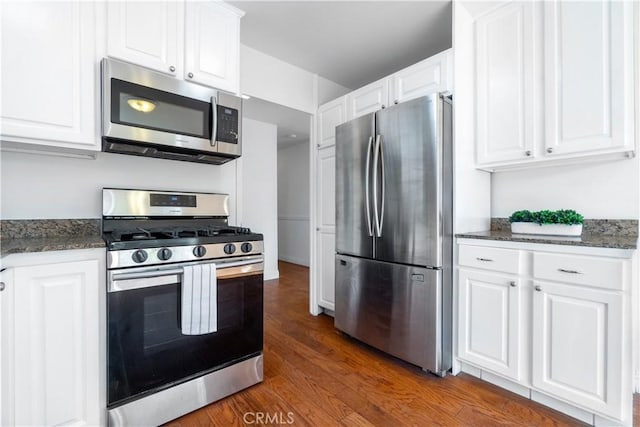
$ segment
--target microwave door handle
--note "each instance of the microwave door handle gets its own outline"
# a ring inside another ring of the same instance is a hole
[[[212,131],[211,134],[211,144],[212,146],[216,146],[217,142],[217,130],[218,126],[217,119],[217,101],[216,97],[211,97],[211,107],[212,105],[211,114]]]

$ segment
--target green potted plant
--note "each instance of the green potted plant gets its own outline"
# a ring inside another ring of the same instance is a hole
[[[583,216],[574,210],[559,210],[555,211],[545,210],[531,212],[527,210],[521,210],[513,213],[509,218],[511,225],[511,230],[513,234],[534,234],[549,235],[572,236],[580,236],[582,232],[583,220]]]

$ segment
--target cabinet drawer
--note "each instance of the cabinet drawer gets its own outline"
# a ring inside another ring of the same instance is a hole
[[[533,270],[533,276],[537,278],[586,285],[615,290],[622,290],[625,277],[625,260],[586,256],[544,253],[534,253]]]
[[[486,247],[459,245],[459,257],[458,262],[460,265],[497,271],[516,274],[520,273],[521,263],[521,251],[508,249],[502,249]]]

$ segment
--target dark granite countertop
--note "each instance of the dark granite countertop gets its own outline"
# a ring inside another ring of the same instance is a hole
[[[6,220],[0,221],[0,256],[5,256],[10,254],[78,249],[104,248],[105,244],[100,234],[100,220],[96,219],[58,219],[54,220]]]
[[[488,240],[548,244],[553,244],[604,248],[627,249],[638,249],[638,220],[585,220],[582,236],[576,237],[552,236],[526,234],[512,234],[508,220],[501,218],[493,218],[491,222],[491,230],[456,234],[457,238],[464,238]]]

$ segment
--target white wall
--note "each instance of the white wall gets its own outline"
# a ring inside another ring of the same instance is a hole
[[[488,230],[490,222],[491,178],[489,173],[475,169],[475,149],[474,116],[475,88],[473,76],[474,58],[474,51],[473,20],[467,10],[458,2],[453,2],[454,29],[453,38],[454,72],[454,169],[454,233]]]
[[[309,226],[310,217],[309,212],[309,141],[304,141],[278,149],[278,253],[279,259],[301,265],[309,266],[310,231]]]
[[[277,127],[274,125],[244,118],[243,123],[243,141],[252,141],[243,145],[243,154],[239,163],[239,186],[241,190],[238,195],[240,212],[240,224],[264,235],[265,255],[265,280],[275,279],[279,277],[277,261],[278,257],[277,190]]]
[[[321,105],[325,103],[335,99],[352,91],[352,89],[342,86],[330,80],[324,78],[318,75],[318,84],[317,88],[318,96],[318,105]]]
[[[238,160],[219,166],[139,157],[109,153],[99,153],[96,160],[81,159],[56,156],[8,152],[2,152],[0,160],[0,219],[13,219],[100,218],[102,213],[101,188],[106,187],[135,188],[186,191],[220,192],[230,194],[230,223],[245,225],[265,235],[265,279],[277,278],[277,165],[276,126],[244,118],[243,123],[243,156]]]
[[[640,161],[637,157],[630,160],[622,160],[606,162],[591,162],[569,166],[547,167],[518,171],[494,173],[492,177],[491,196],[492,204],[491,209],[493,217],[507,217],[516,210],[574,209],[587,218],[634,219],[639,218],[640,196]]]
[[[6,152],[2,152],[0,162],[1,169],[0,180],[1,197],[0,218],[5,219],[101,218],[102,213],[101,188],[108,187],[214,192],[230,194],[231,223],[236,222],[236,161],[219,166],[139,157],[109,153],[99,153],[96,160],[83,159],[46,155]]]
[[[318,107],[315,81],[316,75],[244,45],[241,45],[240,54],[240,91],[245,94],[286,106],[295,109],[314,114]]]

